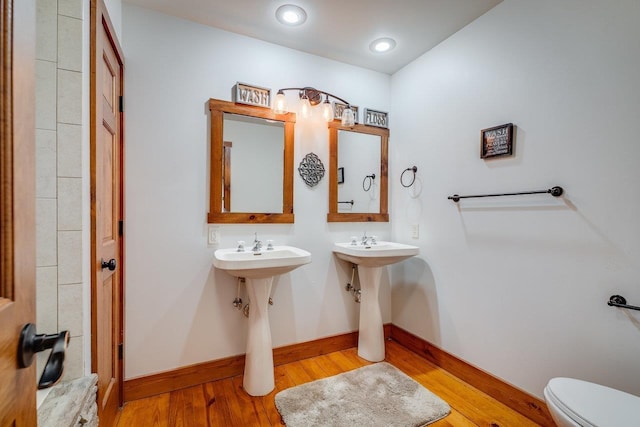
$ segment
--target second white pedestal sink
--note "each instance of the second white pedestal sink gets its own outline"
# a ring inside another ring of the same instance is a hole
[[[382,319],[378,297],[382,272],[384,266],[402,261],[419,253],[419,247],[391,242],[382,241],[369,245],[345,243],[335,243],[333,250],[337,257],[358,265],[358,272],[361,288],[361,296],[358,347],[358,355],[366,360],[377,362],[384,360],[385,356],[384,335]]]
[[[286,273],[300,266],[311,262],[311,254],[304,250],[289,246],[274,246],[273,250],[262,250],[258,252],[247,251],[239,252],[235,249],[220,249],[215,251],[213,264],[217,268],[225,271],[232,276],[245,278],[247,290],[251,304],[249,312],[249,321],[243,385],[246,392],[252,396],[262,396],[271,392],[275,388],[272,343],[267,309],[274,276]]]

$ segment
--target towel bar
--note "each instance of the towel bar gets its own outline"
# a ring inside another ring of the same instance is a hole
[[[462,196],[455,194],[451,196],[448,196],[448,199],[453,201],[457,203],[460,199],[469,198],[497,197],[504,196],[522,195],[533,194],[550,194],[555,197],[558,197],[562,195],[564,191],[562,187],[558,186],[555,186],[549,189],[537,191],[516,192],[510,193],[487,194],[479,195],[468,195]]]
[[[619,295],[612,295],[607,303],[609,306],[613,306],[628,309],[636,310],[640,310],[640,307],[631,305],[627,305],[627,302],[625,298]]]

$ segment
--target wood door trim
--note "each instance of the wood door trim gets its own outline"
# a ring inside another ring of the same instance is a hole
[[[0,136],[2,143],[0,147],[0,200],[1,206],[13,206],[13,200],[13,105],[13,80],[12,76],[13,62],[13,0],[0,0],[0,45],[2,50],[0,60],[0,78],[2,90],[0,97]],[[13,237],[13,228],[14,218],[12,209],[0,209],[0,225],[3,231],[0,235],[0,291],[0,308],[13,299],[14,290],[13,253],[14,242]]]
[[[107,34],[110,42],[113,46],[116,52],[116,56],[117,56],[120,62],[121,67],[124,67],[124,54],[121,46],[119,42],[113,25],[107,10],[104,0],[91,0],[91,4],[92,10],[97,7],[99,2],[100,9],[103,11],[102,16],[102,23],[103,27],[107,30]],[[97,25],[97,20],[91,18],[91,25],[93,30],[98,29],[92,26]]]
[[[493,398],[526,417],[541,425],[554,425],[550,414],[546,405],[543,401],[492,375],[443,350],[427,341],[397,326],[392,324],[390,337],[393,340],[467,383],[487,394]]]
[[[99,267],[96,261],[96,248],[98,243],[96,225],[96,149],[97,133],[102,124],[97,118],[98,110],[98,102],[102,102],[101,97],[96,96],[98,84],[96,80],[98,55],[97,48],[98,32],[104,30],[120,68],[119,80],[120,92],[118,96],[124,95],[124,55],[103,0],[91,0],[90,7],[90,149],[90,163],[91,221],[91,355],[92,373],[97,371],[98,340],[97,335],[97,276]],[[123,343],[124,331],[124,260],[125,253],[124,234],[120,234],[119,239],[119,251],[120,257],[117,269],[114,274],[118,274],[119,292],[118,309],[120,327],[118,333],[119,343]],[[120,174],[120,203],[119,221],[123,219],[125,210],[124,201],[125,178],[124,171],[125,162],[124,149],[125,142],[124,135],[124,116],[121,108],[119,114],[120,125],[119,134],[121,150],[119,154]],[[120,406],[123,404],[123,390],[124,358],[119,360],[117,372]]]

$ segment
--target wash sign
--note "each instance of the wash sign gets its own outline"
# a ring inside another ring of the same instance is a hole
[[[234,97],[234,102],[237,103],[258,106],[267,108],[271,108],[271,89],[259,87],[237,82],[235,86],[235,91],[233,91]]]

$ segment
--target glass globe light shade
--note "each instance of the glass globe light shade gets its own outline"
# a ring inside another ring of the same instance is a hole
[[[342,115],[342,126],[354,126],[355,124],[355,116],[353,111],[350,106],[348,106],[343,110]]]
[[[300,100],[300,115],[304,118],[310,118],[312,114],[310,101],[309,100],[307,96],[303,96]]]
[[[285,97],[283,91],[279,91],[274,99],[274,101],[272,109],[275,114],[286,114],[287,112],[287,105]]]
[[[333,110],[330,103],[328,99],[328,97],[327,96],[322,106],[322,115],[323,119],[327,122],[329,122],[333,121],[334,117]]]

